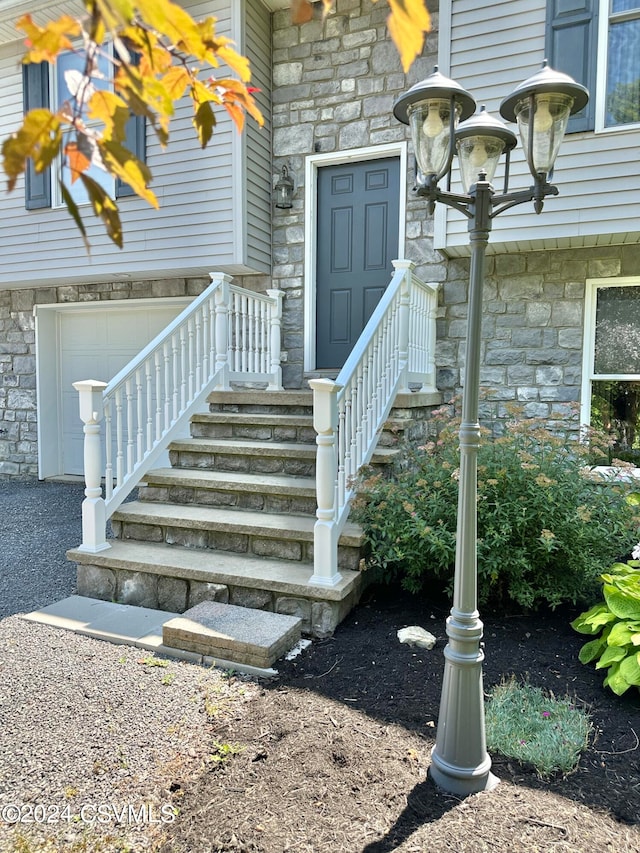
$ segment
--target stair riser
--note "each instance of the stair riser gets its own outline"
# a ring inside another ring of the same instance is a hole
[[[313,542],[302,538],[287,538],[280,539],[255,533],[235,532],[231,529],[223,530],[211,530],[180,527],[171,525],[122,522],[114,519],[111,524],[116,538],[167,544],[212,551],[218,550],[297,562],[313,562]],[[360,561],[360,548],[352,546],[338,546],[338,565],[340,569],[358,570]],[[212,554],[212,564],[216,555]]]
[[[358,601],[362,590],[361,575],[351,592],[342,601],[328,601],[307,599],[301,596],[284,595],[274,590],[253,588],[232,584],[227,585],[172,576],[158,575],[154,573],[86,564],[78,566],[78,594],[109,601],[179,613],[207,600],[233,604],[238,606],[295,616],[302,619],[302,633],[320,638],[330,636],[337,626]]]
[[[139,489],[138,496],[141,501],[187,505],[193,504],[202,506],[223,507],[273,513],[289,513],[306,514],[315,516],[317,507],[315,496],[292,496],[273,494],[266,494],[234,490],[220,490],[197,488],[155,486],[151,485]]]
[[[248,415],[255,414],[263,416],[274,415],[281,417],[313,417],[313,405],[274,405],[255,403],[238,404],[230,403],[217,403],[209,401],[209,409],[210,413],[222,413]]]
[[[300,443],[315,444],[316,438],[315,430],[311,427],[281,426],[265,426],[261,425],[247,426],[228,423],[210,423],[199,421],[191,423],[191,435],[195,438],[224,439],[232,439],[256,441]]]
[[[202,452],[186,450],[170,450],[170,457],[171,465],[176,468],[190,468],[214,470],[225,472],[234,472],[268,474],[284,474],[301,477],[315,477],[315,459],[308,460],[291,457],[280,458],[273,456],[247,455]]]

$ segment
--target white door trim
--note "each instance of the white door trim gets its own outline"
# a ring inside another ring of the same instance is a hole
[[[400,157],[399,217],[398,230],[399,257],[404,257],[406,212],[407,160],[407,140],[401,142],[308,156],[305,165],[305,227],[304,290],[304,372],[315,371],[316,361],[316,265],[317,249],[316,245],[317,223],[317,189],[318,169],[324,166],[392,157]]]
[[[62,451],[63,419],[61,387],[61,344],[60,337],[61,315],[76,312],[105,312],[126,309],[139,310],[151,307],[160,308],[166,306],[187,307],[194,297],[152,298],[100,301],[92,301],[80,303],[58,303],[34,306],[35,328],[38,465],[38,479],[62,475],[63,471]]]

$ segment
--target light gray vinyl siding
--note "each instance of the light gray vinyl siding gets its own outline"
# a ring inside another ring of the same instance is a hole
[[[0,287],[26,286],[127,279],[201,276],[218,269],[234,274],[269,271],[269,264],[261,238],[259,252],[248,251],[244,235],[237,229],[238,200],[234,176],[243,171],[242,150],[236,129],[223,109],[216,109],[218,123],[208,148],[201,151],[192,125],[193,107],[187,98],[176,107],[169,144],[163,151],[151,127],[147,126],[147,161],[154,176],[152,185],[161,206],[156,211],[136,197],[119,199],[125,245],[122,251],[113,246],[88,208],[82,208],[92,252],[87,256],[77,229],[64,208],[27,211],[24,205],[24,181],[20,179],[12,195],[0,188]],[[22,51],[20,41],[0,46],[0,117],[1,137],[17,128],[22,117],[22,77],[20,63]],[[195,18],[216,16],[218,32],[241,44],[235,12],[237,0],[210,0],[184,4]],[[227,75],[222,67],[213,73]]]
[[[552,181],[559,189],[561,195],[546,199],[543,215],[536,216],[530,203],[519,206],[494,219],[490,251],[524,251],[545,248],[569,248],[637,242],[640,238],[640,171],[637,160],[640,130],[572,133],[565,137]],[[544,58],[546,4],[541,0],[510,0],[488,6],[480,0],[443,0],[440,7],[444,30],[450,25],[451,40],[440,44],[441,69],[471,92],[479,105],[484,104],[497,118],[500,101],[519,84],[539,69]],[[460,214],[440,205],[436,216],[435,246],[454,256],[468,253],[467,219]],[[531,178],[519,143],[512,156],[510,190],[530,187]],[[503,171],[500,165],[493,183],[497,192],[502,192]],[[451,187],[455,192],[459,185],[455,179]]]
[[[244,49],[251,62],[252,76],[251,85],[261,90],[254,95],[264,118],[264,125],[261,129],[253,120],[247,124],[244,137],[246,205],[247,260],[249,264],[270,273],[271,261],[271,165],[272,161],[271,146],[271,16],[265,7],[257,0],[247,0],[245,5],[244,28]]]

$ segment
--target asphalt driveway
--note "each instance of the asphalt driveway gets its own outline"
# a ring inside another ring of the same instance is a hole
[[[75,590],[75,565],[68,562],[65,556],[66,549],[81,543],[81,505],[84,495],[84,486],[80,483],[55,483],[51,482],[0,480],[0,619],[12,614],[31,611],[71,595]]]

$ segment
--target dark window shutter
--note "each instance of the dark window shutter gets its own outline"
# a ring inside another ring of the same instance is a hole
[[[552,68],[570,75],[577,81],[589,89],[590,99],[586,107],[570,119],[567,132],[593,130],[595,125],[595,100],[596,78],[598,0],[548,0],[547,5],[546,40],[546,55]]]
[[[126,140],[125,145],[141,162],[146,162],[146,124],[145,117],[131,114],[126,126]],[[135,195],[135,191],[128,184],[117,177],[115,190],[116,198],[120,198]],[[132,52],[132,62],[135,66],[139,61],[139,54]]]
[[[23,64],[23,100],[25,113],[32,109],[49,108],[49,66],[47,62]],[[25,205],[28,210],[38,209],[51,207],[51,170],[47,169],[40,173],[36,173],[32,163],[29,159],[25,177]]]

